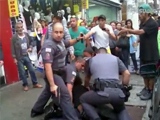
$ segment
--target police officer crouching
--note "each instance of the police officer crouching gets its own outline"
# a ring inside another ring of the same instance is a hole
[[[119,120],[131,120],[127,111],[126,111],[124,102],[125,100],[125,95],[121,89],[123,85],[124,86],[128,86],[130,77],[130,73],[120,59],[110,54],[106,54],[106,50],[105,48],[101,48],[97,51],[99,52],[94,57],[90,58],[86,64],[86,68],[85,70],[86,76],[85,83],[85,87],[89,87],[89,81],[91,77],[92,76],[94,80],[94,89],[87,92],[83,94],[80,98],[83,108],[86,114],[90,119],[91,120],[101,120],[100,117],[96,111],[94,107],[95,106],[106,104],[111,104],[113,107],[115,112],[116,112],[118,119]],[[122,85],[120,83],[119,76],[119,72],[123,73],[122,74]]]
[[[50,90],[50,92],[56,96],[57,96],[57,91],[59,88],[60,92],[60,105],[63,112],[63,116],[65,117],[65,120],[78,120],[78,118],[71,101],[71,98],[64,81],[60,75],[59,74],[60,72],[63,76],[63,73],[65,73],[64,67],[65,69],[66,64],[65,60],[67,53],[66,47],[70,47],[69,46],[74,44],[83,38],[80,37],[75,40],[63,41],[64,31],[63,25],[60,23],[55,23],[54,25],[53,23],[52,35],[52,39],[45,40],[41,52],[43,60],[45,72],[46,80],[46,88]]]

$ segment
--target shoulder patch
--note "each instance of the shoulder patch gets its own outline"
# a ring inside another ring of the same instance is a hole
[[[47,48],[46,47],[45,52],[51,52],[51,48]]]
[[[72,75],[76,76],[76,72],[74,71],[72,71]]]

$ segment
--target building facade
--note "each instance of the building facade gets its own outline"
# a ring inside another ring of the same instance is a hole
[[[107,21],[110,22],[114,20],[115,21],[121,20],[121,13],[120,15],[121,9],[121,4],[119,0],[89,0],[89,9],[87,9],[86,14],[86,18],[90,21],[92,21],[94,17],[99,15],[102,14],[106,16],[107,17]]]

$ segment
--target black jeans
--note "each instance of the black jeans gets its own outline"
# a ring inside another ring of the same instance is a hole
[[[121,58],[123,63],[125,64],[126,68],[128,68],[129,58],[129,49],[127,48],[123,49],[122,48],[121,54]]]
[[[134,66],[134,70],[137,71],[138,69],[137,61],[136,58],[136,54],[134,53],[130,53],[131,58]]]

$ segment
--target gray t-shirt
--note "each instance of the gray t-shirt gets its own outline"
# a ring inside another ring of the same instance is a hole
[[[27,54],[27,38],[25,37],[21,38],[19,39],[21,39],[20,43],[22,54],[25,55]]]
[[[115,56],[108,54],[97,54],[97,55],[90,59],[89,59],[88,63],[86,67],[86,74],[91,75],[94,80],[98,78],[102,79],[111,80],[119,80],[119,72],[123,72],[123,71],[127,70],[127,69],[121,60]]]

